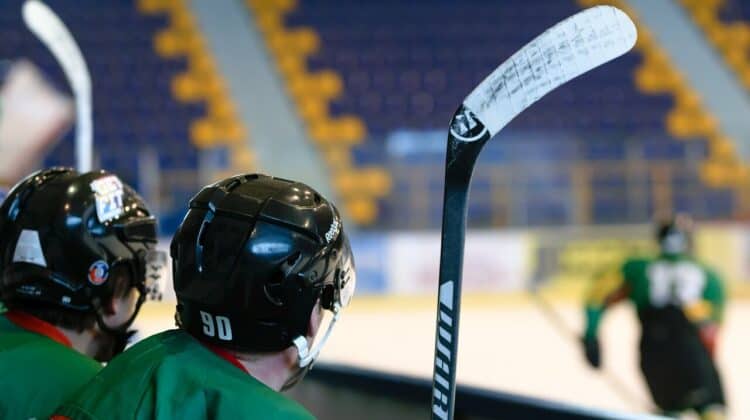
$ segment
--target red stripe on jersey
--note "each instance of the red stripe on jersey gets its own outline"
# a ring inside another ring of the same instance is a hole
[[[16,325],[27,330],[47,337],[67,347],[72,347],[71,341],[59,330],[54,325],[28,314],[19,311],[11,310],[5,314],[6,318]]]
[[[226,360],[233,365],[245,372],[249,374],[249,372],[241,362],[233,355],[228,351],[220,347],[219,347],[207,342],[199,341],[207,348],[220,357]]]

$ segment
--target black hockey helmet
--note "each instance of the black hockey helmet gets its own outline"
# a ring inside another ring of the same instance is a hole
[[[175,290],[178,302],[178,324],[197,338],[234,350],[246,352],[270,352],[283,350],[293,345],[298,346],[301,366],[307,364],[317,355],[330,330],[311,352],[304,341],[314,304],[320,299],[322,308],[333,311],[335,320],[353,295],[355,280],[353,257],[337,209],[317,192],[304,184],[258,174],[248,174],[231,177],[204,188],[191,200],[189,210],[171,244]]]
[[[60,167],[39,171],[29,176],[14,186],[0,208],[0,254],[2,266],[2,279],[0,283],[3,299],[7,301],[29,301],[50,304],[81,312],[95,312],[101,303],[113,296],[115,284],[108,280],[110,271],[121,266],[128,270],[133,285],[140,293],[136,309],[125,328],[131,323],[148,294],[157,292],[152,263],[160,258],[154,248],[157,241],[156,221],[140,197],[116,176],[101,170],[81,174],[73,169]]]
[[[656,227],[656,238],[662,254],[667,255],[677,255],[684,254],[690,251],[692,239],[691,236],[693,226],[693,222],[690,216],[684,213],[679,213],[670,217],[658,221]]]

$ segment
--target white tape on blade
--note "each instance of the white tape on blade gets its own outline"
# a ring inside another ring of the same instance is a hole
[[[27,0],[22,7],[22,17],[27,27],[47,46],[63,69],[76,99],[77,116],[76,147],[77,169],[82,172],[91,171],[92,161],[93,134],[91,77],[79,47],[68,29],[58,16],[42,2],[37,0]]]
[[[597,6],[578,13],[554,25],[522,48],[490,74],[464,101],[465,107],[472,111],[489,130],[493,136],[521,112],[549,92],[564,83],[625,53],[633,47],[637,38],[636,26],[625,13],[613,6]]]
[[[27,26],[51,51],[62,67],[71,85],[75,89],[90,90],[90,79],[85,76],[88,72],[81,52],[68,29],[55,13],[42,2],[34,0],[30,0],[23,4],[22,15]]]

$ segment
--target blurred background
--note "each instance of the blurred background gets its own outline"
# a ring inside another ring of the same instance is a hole
[[[632,52],[555,90],[513,121],[481,154],[472,183],[465,264],[464,299],[458,379],[461,383],[492,391],[517,393],[576,405],[631,412],[648,411],[650,404],[638,369],[636,313],[626,305],[610,312],[602,328],[606,374],[591,371],[584,363],[577,339],[583,324],[583,292],[594,276],[630,255],[654,251],[652,223],[656,215],[684,211],[696,218],[695,252],[723,275],[731,295],[718,353],[733,418],[750,418],[750,400],[740,398],[750,392],[750,343],[744,325],[750,319],[747,286],[750,276],[750,173],[746,164],[750,155],[750,0],[417,0],[413,1],[251,0],[47,0],[78,41],[93,78],[95,167],[106,168],[137,188],[158,215],[165,244],[185,213],[188,200],[201,186],[233,173],[257,171],[304,181],[337,201],[345,215],[358,266],[358,295],[323,353],[324,362],[423,379],[431,376],[447,122],[464,97],[502,61],[549,26],[591,5],[612,4],[625,10],[639,26],[639,42]],[[26,29],[20,16],[21,0],[0,0],[0,168],[1,181],[8,187],[29,171],[43,166],[75,164],[72,93],[52,54]],[[171,327],[173,306],[168,293],[165,303],[147,308],[140,322],[145,333]],[[332,418],[321,395],[303,389],[298,395],[322,418]],[[611,386],[611,376],[625,384],[629,397]]]

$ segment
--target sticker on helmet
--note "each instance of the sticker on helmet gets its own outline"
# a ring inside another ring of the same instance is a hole
[[[109,175],[92,181],[90,185],[95,194],[96,210],[99,221],[103,223],[120,217],[124,213],[123,206],[123,187],[122,183],[117,176]]]
[[[13,262],[23,262],[38,265],[43,267],[47,267],[47,265],[40,242],[38,232],[34,230],[23,229],[20,234],[17,242],[13,257]]]
[[[107,280],[109,272],[109,267],[107,263],[102,260],[98,260],[91,264],[88,271],[88,281],[94,285],[99,285],[103,284]]]

